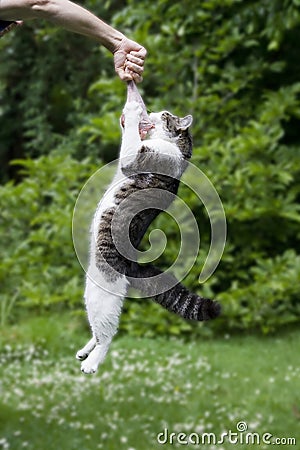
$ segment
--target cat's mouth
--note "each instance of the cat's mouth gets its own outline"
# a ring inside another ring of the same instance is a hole
[[[140,136],[142,140],[146,138],[148,133],[151,129],[155,128],[155,126],[152,122],[144,120],[142,120],[139,124],[139,130]]]

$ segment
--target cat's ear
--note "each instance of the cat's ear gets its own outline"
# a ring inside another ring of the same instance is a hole
[[[178,126],[178,130],[180,130],[184,131],[188,129],[191,126],[193,119],[192,115],[188,115],[183,118],[180,118],[179,124]]]

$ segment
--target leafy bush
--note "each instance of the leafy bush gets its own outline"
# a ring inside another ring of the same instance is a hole
[[[19,165],[24,179],[18,185],[11,182],[0,188],[2,211],[0,220],[1,250],[0,280],[1,284],[1,304],[7,306],[2,308],[2,322],[10,311],[9,306],[13,298],[21,306],[28,306],[42,309],[51,305],[60,303],[71,306],[81,301],[83,279],[81,269],[75,256],[72,243],[71,228],[72,212],[78,194],[83,182],[95,168],[87,159],[81,162],[74,160],[67,154],[53,152],[48,156],[44,156],[34,160],[21,160],[13,162]]]
[[[117,2],[107,2],[115,26],[147,47],[148,56],[144,81],[140,89],[150,110],[168,109],[177,114],[193,113],[194,156],[192,160],[211,180],[219,193],[224,206],[228,223],[228,239],[221,263],[214,275],[202,286],[197,281],[209,247],[210,229],[206,214],[198,199],[185,189],[181,189],[182,198],[191,208],[201,228],[201,248],[195,265],[184,281],[189,288],[205,296],[216,297],[222,302],[224,312],[221,318],[205,326],[184,322],[150,302],[131,300],[126,302],[120,328],[134,335],[172,333],[177,334],[260,328],[264,333],[299,321],[300,176],[299,81],[300,62],[297,51],[300,34],[298,25],[300,18],[299,1],[264,0],[245,2],[238,0],[209,0],[200,3],[159,0],[152,2],[129,0],[121,10]],[[36,38],[28,28],[21,41],[1,40],[1,51],[16,54],[16,60],[10,60],[10,70],[19,62],[23,80],[31,79],[28,93],[23,84],[15,91],[18,79],[10,79],[3,64],[0,70],[0,94],[7,106],[1,109],[1,154],[17,156],[18,145],[32,157],[49,151],[59,143],[71,148],[73,157],[55,153],[33,160],[22,161],[23,177],[19,183],[10,182],[1,189],[2,206],[1,233],[4,238],[1,282],[3,314],[8,315],[15,301],[38,306],[56,303],[73,305],[81,298],[83,277],[72,248],[70,224],[76,194],[96,166],[84,158],[88,155],[107,161],[116,157],[119,137],[118,119],[125,97],[125,86],[114,77],[111,56],[101,50],[101,79],[88,62],[88,84],[82,85],[84,73],[79,70],[76,54],[66,69],[61,68],[58,86],[54,83],[49,109],[43,111],[39,102],[49,82],[49,74],[44,63],[44,37],[51,41],[50,68],[56,67],[57,48],[63,43],[52,29],[39,23]],[[162,215],[154,226],[162,227],[168,238],[168,246],[160,261],[162,267],[168,267],[178,248],[178,233],[171,231],[169,217]],[[14,113],[21,120],[25,118],[22,128],[15,133]],[[58,110],[66,112],[68,121],[57,124]],[[31,52],[32,38],[40,52],[35,62]],[[15,112],[16,96],[22,99]],[[85,44],[75,53],[86,52]],[[31,76],[39,74],[36,84]],[[71,86],[65,79],[75,80]]]
[[[136,38],[146,43],[149,53],[146,76],[143,85],[150,108],[154,110],[169,109],[179,114],[191,111],[193,115],[194,155],[192,161],[206,173],[220,194],[225,210],[228,223],[228,240],[220,267],[204,286],[198,286],[197,277],[208,249],[209,233],[204,212],[187,192],[182,197],[193,209],[201,228],[201,239],[204,244],[196,265],[187,278],[185,283],[194,291],[219,298],[223,306],[223,316],[210,326],[222,330],[229,327],[236,329],[259,328],[265,332],[276,330],[278,326],[299,321],[299,277],[300,165],[299,102],[300,86],[298,81],[299,61],[295,56],[295,43],[300,37],[298,26],[300,18],[298,2],[262,1],[242,2],[238,0],[221,1],[211,0],[196,6],[193,2],[173,2],[162,0],[145,8],[143,3],[132,0],[127,8],[116,16],[115,25],[120,26],[126,24],[128,31],[136,26]],[[178,236],[171,237],[168,241],[168,248],[178,248]],[[159,223],[168,235],[168,219]],[[176,75],[170,77],[170,69]]]

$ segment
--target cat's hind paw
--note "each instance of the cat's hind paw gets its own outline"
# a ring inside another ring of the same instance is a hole
[[[81,367],[81,371],[86,374],[92,374],[96,372],[98,368],[99,364],[101,364],[105,358],[108,348],[107,346],[100,345],[96,345],[96,346],[86,359],[82,362]]]
[[[86,361],[84,361],[81,366],[81,371],[85,374],[92,374],[96,373],[97,369],[98,369],[98,365],[96,364],[92,365],[88,364],[86,364]]]

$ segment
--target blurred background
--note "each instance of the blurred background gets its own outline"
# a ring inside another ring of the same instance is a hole
[[[0,418],[0,448],[61,449],[94,448],[140,450],[160,447],[155,436],[166,427],[175,432],[221,432],[235,427],[238,420],[246,420],[249,429],[281,436],[295,436],[299,430],[300,408],[299,351],[300,289],[300,61],[299,56],[300,26],[300,0],[211,0],[203,1],[137,0],[101,2],[90,0],[79,3],[148,49],[143,83],[138,87],[150,111],[168,110],[179,115],[192,114],[194,147],[192,162],[207,175],[219,193],[227,217],[228,237],[221,263],[211,278],[202,286],[197,280],[210,246],[209,221],[204,208],[190,191],[182,187],[180,196],[192,209],[201,230],[201,246],[196,263],[183,283],[193,291],[207,297],[217,298],[223,306],[223,315],[211,324],[190,323],[177,318],[151,302],[134,299],[125,302],[119,333],[107,361],[94,378],[85,378],[73,358],[77,345],[82,347],[89,334],[82,301],[84,274],[74,254],[71,230],[73,209],[80,190],[96,169],[117,158],[120,140],[119,119],[126,97],[126,86],[114,74],[112,56],[106,49],[85,38],[59,29],[46,22],[29,22],[0,39],[0,251],[0,339],[2,360]],[[169,267],[178,250],[180,234],[167,215],[161,215],[154,224],[166,233],[168,245],[159,262],[162,268]],[[203,448],[231,448],[233,444],[206,443]],[[179,442],[164,447],[180,447]]]

